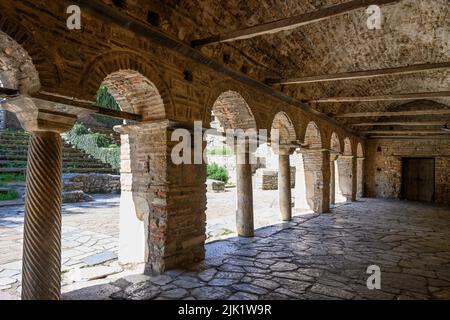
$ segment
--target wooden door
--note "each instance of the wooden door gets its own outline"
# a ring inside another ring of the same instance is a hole
[[[435,162],[433,158],[404,158],[402,162],[403,163],[402,176],[402,198],[414,201],[419,201],[430,202],[434,201],[435,167]]]

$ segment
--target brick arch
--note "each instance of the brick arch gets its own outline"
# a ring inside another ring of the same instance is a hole
[[[344,155],[353,155],[353,152],[352,143],[349,137],[346,137],[344,140]]]
[[[331,136],[330,143],[330,149],[335,152],[340,153],[341,153],[343,149],[341,140],[338,134],[334,131],[333,131]]]
[[[364,158],[365,156],[365,154],[363,146],[361,142],[358,142],[357,145],[357,157],[360,158]]]
[[[274,117],[271,123],[272,123],[270,132],[270,136],[273,137],[273,130],[279,130],[279,138],[281,144],[286,143],[291,143],[297,139],[295,127],[291,119],[287,113],[283,111],[279,111]]]
[[[41,89],[51,91],[62,83],[63,73],[58,66],[55,59],[48,49],[47,41],[37,32],[33,32],[20,22],[10,18],[8,11],[9,8],[0,8],[0,30],[16,41],[27,53],[31,58],[36,69],[39,75],[40,85]]]
[[[310,149],[318,149],[322,148],[323,145],[322,140],[322,135],[318,126],[314,121],[310,121],[307,126],[305,133],[305,135],[304,142],[309,145]]]
[[[256,121],[252,111],[244,98],[237,91],[227,90],[220,94],[213,104],[211,110],[218,119],[221,125],[225,129],[257,129]]]
[[[211,121],[212,112],[214,111],[215,105],[219,98],[226,92],[233,92],[240,97],[241,105],[246,108],[240,110],[245,110],[244,115],[252,123],[250,128],[254,128],[258,129],[261,128],[262,120],[257,118],[256,113],[252,110],[251,105],[253,100],[250,94],[243,88],[232,81],[222,81],[212,85],[212,89],[207,100],[205,108],[204,107],[203,122],[208,125]],[[219,121],[221,121],[220,117],[218,115]],[[239,129],[245,129],[244,127]]]
[[[145,58],[135,53],[126,51],[112,51],[100,55],[88,64],[82,74],[79,84],[86,98],[92,100],[101,85],[107,77],[118,72],[129,71],[138,73],[156,88],[163,102],[165,114],[167,118],[173,117],[174,113],[174,104],[169,88],[161,76],[158,70]],[[151,110],[142,110],[144,116],[151,114]]]
[[[137,71],[131,70],[121,70],[108,75],[102,83],[103,86],[107,87],[108,91],[114,98],[122,110],[127,112],[141,114],[145,120],[160,120],[166,118],[164,103],[156,86],[149,80]]]
[[[31,58],[25,49],[12,38],[0,30],[0,65],[2,86],[13,89],[17,89],[22,93],[33,93],[38,92],[41,86],[38,72]]]

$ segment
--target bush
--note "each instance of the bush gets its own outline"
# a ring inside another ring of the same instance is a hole
[[[209,179],[218,180],[224,182],[225,184],[228,183],[229,177],[229,176],[228,172],[226,168],[218,165],[219,164],[214,163],[212,164],[208,164],[207,169],[207,176]]]
[[[120,169],[120,147],[113,143],[112,139],[106,135],[99,133],[92,133],[81,124],[77,124],[74,128],[65,135],[65,137],[67,140],[78,148],[84,151],[95,158],[103,162],[111,165],[113,169]],[[80,128],[83,127],[84,129]]]
[[[12,190],[9,190],[5,191],[0,191],[0,201],[8,201],[17,199],[18,196],[16,191]]]

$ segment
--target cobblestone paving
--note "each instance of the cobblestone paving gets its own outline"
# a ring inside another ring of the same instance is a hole
[[[86,267],[90,267],[89,260],[94,260],[95,266],[108,267],[112,269],[97,268],[96,272],[115,273],[120,272],[124,269],[117,264],[117,259],[119,215],[119,205],[120,197],[116,195],[95,195],[95,202],[63,205],[62,240],[62,260],[63,286],[67,286],[67,290],[90,285],[96,281],[87,281],[77,280],[80,276],[72,272]],[[7,294],[6,298],[19,297],[21,288],[22,246],[24,211],[23,206],[13,206],[9,207],[0,207],[0,301],[3,297],[2,293]],[[208,192],[207,229],[208,241],[235,236],[235,205],[236,189],[232,188],[222,193]],[[277,203],[278,191],[267,191],[255,190],[255,227],[261,227],[276,223],[279,219]],[[125,273],[139,272],[141,265],[134,269],[126,269]],[[110,259],[101,264],[95,261],[106,259]],[[307,210],[297,210],[296,214],[301,214]]]
[[[291,222],[258,229],[255,239],[234,238],[213,242],[207,245],[207,257],[205,263],[189,271],[171,271],[159,276],[130,275],[115,281],[65,293],[64,299],[94,298],[133,299],[229,299],[233,300],[256,299],[450,299],[450,208],[445,208],[410,202],[364,199],[363,201],[338,207],[331,214],[313,215],[297,217]],[[368,290],[366,283],[368,276],[366,272],[367,266],[376,264],[381,268],[381,290]]]
[[[63,205],[62,242],[62,272],[66,273],[70,270],[80,268],[88,264],[82,261],[87,257],[108,251],[112,256],[116,256],[118,244],[118,227],[119,221],[118,210],[119,198],[115,196],[96,196],[95,203],[71,204]],[[0,209],[0,291],[6,292],[12,296],[20,296],[21,283],[23,223],[24,211],[23,206],[17,207],[4,207]]]

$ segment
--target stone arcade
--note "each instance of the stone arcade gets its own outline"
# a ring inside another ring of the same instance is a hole
[[[448,0],[379,0],[299,1],[188,1],[76,0],[82,12],[81,30],[69,30],[66,25],[68,1],[2,0],[0,6],[0,127],[13,113],[31,136],[27,169],[27,190],[23,245],[22,299],[61,299],[61,134],[69,130],[80,117],[93,113],[106,114],[126,121],[114,129],[121,134],[121,184],[119,261],[124,264],[145,263],[145,274],[156,275],[205,262],[206,163],[174,164],[170,156],[177,142],[170,138],[177,128],[189,129],[193,136],[194,122],[201,121],[206,131],[214,114],[224,129],[267,130],[270,137],[279,131],[278,162],[279,219],[286,228],[272,235],[292,251],[285,254],[265,249],[283,250],[255,232],[252,166],[247,161],[252,155],[252,149],[236,150],[236,226],[239,237],[235,243],[237,264],[229,263],[228,267],[246,271],[247,277],[271,272],[273,278],[262,280],[265,290],[253,284],[251,289],[233,280],[234,289],[223,288],[210,297],[228,297],[245,287],[248,297],[271,290],[271,297],[293,297],[292,291],[282,291],[274,279],[279,276],[288,288],[288,281],[309,280],[334,265],[318,264],[302,273],[301,261],[295,265],[292,256],[311,254],[315,249],[318,257],[341,255],[362,243],[339,238],[347,227],[337,214],[351,209],[362,216],[349,215],[348,223],[354,223],[355,237],[361,240],[382,241],[381,224],[371,229],[373,211],[380,210],[385,229],[400,230],[398,236],[407,239],[408,219],[394,219],[400,204],[383,200],[367,200],[367,207],[359,202],[363,197],[424,200],[444,207],[450,205],[450,133],[440,129],[450,121]],[[291,179],[292,165],[302,176],[306,203],[318,216],[314,219],[293,218]],[[420,256],[422,247],[429,246],[444,265],[450,261],[448,237],[436,235],[435,242],[414,247]],[[104,85],[120,106],[121,111],[105,110],[94,106],[95,94]],[[365,9],[370,5],[379,5],[385,18],[380,30],[368,30]],[[427,292],[438,292],[441,297],[449,297],[450,279],[444,270],[430,276],[435,282]],[[447,222],[450,218],[434,207],[412,202],[403,205],[413,212],[430,210],[430,226],[434,216]],[[321,294],[333,296],[333,290],[310,282],[301,289],[313,298]],[[405,166],[405,159],[431,158],[435,167],[421,167],[413,161]],[[306,234],[322,240],[316,247],[298,240]],[[419,218],[411,218],[411,228],[419,228],[417,234],[427,234],[429,229],[418,227]],[[338,195],[348,200],[344,209],[335,207]],[[189,287],[200,295],[208,291],[206,283],[202,288]],[[367,250],[390,248],[388,244],[372,245]],[[362,294],[347,293],[340,298],[366,297]],[[408,249],[394,252],[399,262]],[[404,293],[399,289],[388,294],[398,297]],[[239,251],[247,251],[245,260],[239,260]],[[254,250],[246,241],[255,236]],[[405,243],[395,238],[398,249]],[[298,163],[292,163],[292,155],[298,156]],[[291,230],[292,241],[285,240]],[[363,249],[360,256],[371,255]]]

